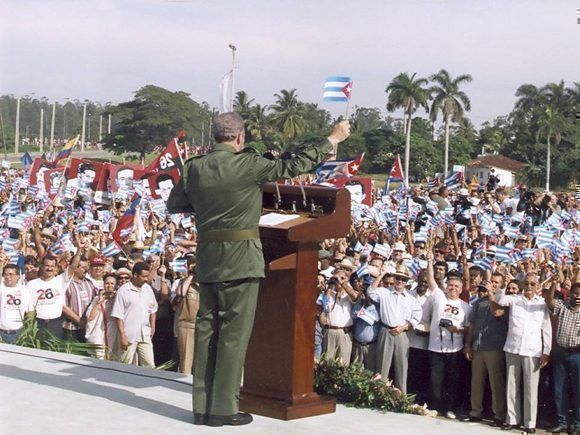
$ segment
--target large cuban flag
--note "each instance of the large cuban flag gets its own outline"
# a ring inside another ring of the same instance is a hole
[[[353,84],[350,77],[338,76],[331,76],[326,79],[324,86],[323,101],[331,101],[346,102],[350,99]]]

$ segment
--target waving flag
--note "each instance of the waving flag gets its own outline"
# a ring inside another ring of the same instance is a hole
[[[171,263],[171,267],[174,272],[185,273],[189,272],[188,271],[187,264],[187,259],[174,259]]]
[[[52,163],[55,164],[61,160],[67,158],[71,153],[73,149],[76,145],[78,142],[80,135],[77,135],[77,136],[69,140],[58,154]]]
[[[183,164],[178,144],[181,140],[185,138],[185,131],[181,130],[177,137],[172,138],[168,143],[166,147],[145,169],[144,173],[169,171],[175,169],[182,169]]]
[[[330,160],[323,163],[316,168],[317,178],[315,182],[318,183],[327,182],[332,179],[344,177],[349,178],[353,177],[358,171],[361,163],[364,157],[364,152],[356,157],[339,160]]]
[[[122,252],[121,248],[119,246],[116,241],[112,241],[112,242],[102,249],[102,254],[106,257],[112,257]]]
[[[137,206],[140,204],[141,198],[140,196],[135,195],[131,204],[129,208],[125,212],[123,216],[118,220],[116,227],[112,235],[113,238],[117,243],[122,244],[122,238],[128,235],[133,229]]]
[[[346,102],[350,99],[351,95],[352,87],[353,83],[350,77],[338,76],[331,76],[326,79],[324,86],[323,101],[331,101]]]
[[[388,182],[400,182],[404,181],[404,176],[401,162],[400,155],[397,155],[396,159],[395,159],[390,172]]]
[[[458,171],[457,172],[453,172],[445,178],[444,183],[445,186],[449,189],[455,189],[460,187],[462,182],[462,173]]]

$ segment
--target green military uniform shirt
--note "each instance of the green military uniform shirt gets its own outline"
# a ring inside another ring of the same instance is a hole
[[[203,241],[203,235],[218,230],[257,230],[262,209],[262,197],[261,184],[283,178],[291,178],[310,171],[323,160],[333,150],[330,142],[326,141],[316,146],[309,146],[292,159],[284,160],[268,160],[249,147],[238,153],[232,146],[225,144],[217,144],[209,154],[192,158],[185,162],[180,182],[173,189],[168,200],[167,206],[169,213],[194,212],[196,216],[199,241],[197,248],[196,274],[200,283],[220,282],[246,278],[264,278],[264,262],[261,243],[258,237],[247,240],[229,241]]]

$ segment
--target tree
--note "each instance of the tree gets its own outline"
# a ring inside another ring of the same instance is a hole
[[[238,91],[235,96],[234,102],[233,103],[234,111],[239,114],[245,121],[250,118],[250,113],[252,105],[255,99],[249,99],[247,93],[244,91]]]
[[[408,187],[409,181],[410,143],[411,135],[412,115],[418,107],[422,107],[428,112],[428,107],[429,91],[425,87],[429,81],[424,78],[416,78],[417,73],[413,73],[410,77],[407,73],[401,73],[395,77],[387,87],[385,91],[388,95],[387,110],[391,112],[401,107],[404,111],[406,140],[405,147],[405,183]]]
[[[363,132],[375,129],[383,128],[387,125],[382,118],[382,114],[378,108],[370,108],[355,106],[354,110],[350,117],[349,121],[353,131]]]
[[[273,125],[280,130],[283,136],[287,140],[291,140],[304,133],[306,129],[306,123],[303,117],[303,108],[302,104],[298,99],[296,89],[289,90],[283,90],[278,94],[274,94],[276,101],[271,107],[273,112],[272,117]]]
[[[471,101],[464,92],[459,89],[461,85],[472,81],[472,76],[468,74],[460,75],[453,79],[447,70],[443,69],[438,73],[431,76],[430,80],[436,84],[431,89],[433,96],[433,101],[430,112],[430,119],[435,122],[438,112],[442,112],[445,129],[445,144],[444,173],[448,173],[449,151],[449,130],[451,122],[459,122],[463,117],[465,111],[470,111],[471,107]]]
[[[269,124],[267,113],[268,106],[262,106],[259,104],[254,105],[256,106],[251,107],[249,112],[249,116],[246,122],[246,130],[249,132],[250,140],[261,141],[265,139],[270,129]]]
[[[128,152],[139,153],[141,159],[157,145],[163,145],[180,130],[185,130],[190,136],[199,129],[203,119],[207,119],[210,114],[204,114],[199,104],[191,99],[187,93],[179,91],[174,92],[152,85],[148,85],[136,91],[134,99],[111,108],[111,112],[118,121],[115,130],[106,140],[105,147],[117,154]]]

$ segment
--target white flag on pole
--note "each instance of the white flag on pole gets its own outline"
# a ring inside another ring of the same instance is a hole
[[[220,91],[219,112],[222,113],[229,112],[233,112],[233,102],[232,98],[233,92],[233,69],[226,73],[223,77],[220,84]]]

